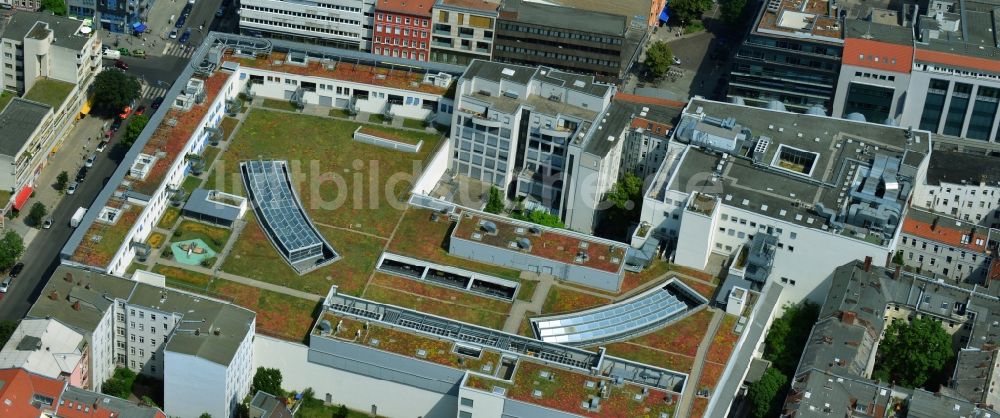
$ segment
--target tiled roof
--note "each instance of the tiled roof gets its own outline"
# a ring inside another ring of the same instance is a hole
[[[0,369],[0,417],[40,417],[42,410],[32,405],[33,397],[39,395],[55,400],[59,398],[66,383],[62,381],[32,374],[22,369]]]
[[[907,74],[911,72],[913,59],[913,47],[865,39],[851,38],[845,41],[842,63],[848,65]]]
[[[927,222],[907,217],[903,224],[903,233],[909,235],[948,245],[957,248],[961,248],[982,253],[986,252],[987,233],[983,231],[974,234],[974,225],[960,229],[954,225],[952,218],[942,217],[931,222]]]
[[[396,13],[430,17],[430,11],[434,4],[434,0],[378,0],[374,8],[379,11],[384,11]]]

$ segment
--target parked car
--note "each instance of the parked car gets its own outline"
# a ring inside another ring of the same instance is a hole
[[[111,131],[115,132],[121,127],[122,123],[122,119],[120,118],[116,118],[113,122],[111,126]]]
[[[24,268],[24,264],[20,262],[18,262],[13,266],[9,272],[9,277],[12,278],[16,278]]]
[[[145,51],[142,49],[136,49],[132,51],[131,55],[134,57],[141,58],[145,58],[146,56]]]
[[[8,277],[1,282],[0,283],[0,293],[6,293],[10,288],[12,284],[13,280],[12,278]]]
[[[135,110],[134,115],[143,115],[146,109],[146,107],[147,106],[144,105],[140,106]]]
[[[178,36],[178,31],[176,28],[169,33],[169,38],[172,39],[176,39]]]
[[[78,187],[79,183],[74,181],[74,182],[69,183],[66,189],[66,191],[67,195],[71,195],[74,194]]]
[[[76,182],[78,183],[84,181],[89,170],[87,167],[83,166],[79,170],[76,176]]]
[[[24,267],[23,263],[17,263],[11,270],[9,275],[0,283],[0,293],[6,293],[11,287],[14,280],[23,268]]]
[[[152,103],[150,107],[155,110],[159,108],[163,102],[164,101],[164,97],[157,97]]]
[[[224,6],[220,6],[218,10],[216,11],[215,16],[218,17],[223,17],[225,13],[226,9],[226,7]]]
[[[90,154],[86,159],[84,165],[84,166],[88,168],[92,167],[95,162],[96,158],[96,154]]]
[[[123,61],[119,59],[115,63],[115,67],[122,70],[126,70],[129,68],[128,64]]]
[[[108,146],[109,142],[108,140],[101,140],[97,146],[95,150],[97,151],[95,152],[104,152]]]
[[[175,28],[179,29],[183,27],[186,22],[187,15],[186,14],[182,14],[177,20],[175,24]]]
[[[53,223],[53,221],[51,217],[48,217],[44,219],[42,223],[42,228],[45,229],[50,229]]]
[[[191,31],[188,27],[180,37],[178,41],[181,44],[186,44],[189,40],[191,35]]]

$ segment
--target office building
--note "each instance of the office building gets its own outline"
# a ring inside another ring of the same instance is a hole
[[[112,375],[116,367],[126,367],[139,374],[164,380],[164,408],[172,416],[197,416],[204,412],[227,418],[248,393],[252,376],[252,342],[255,331],[255,313],[241,307],[201,296],[162,287],[162,275],[159,286],[71,267],[61,266],[56,271],[27,315],[28,319],[39,318],[54,319],[83,335],[91,353],[89,378],[95,391],[99,391],[102,383]]]
[[[0,161],[5,167],[0,173],[0,190],[11,194],[2,194],[1,213],[12,202],[18,210],[27,200],[36,185],[35,180],[55,149],[82,114],[89,112],[88,89],[95,76],[102,69],[100,40],[91,29],[80,21],[43,13],[16,11],[0,35],[0,73],[3,77],[2,88],[21,96],[0,110],[0,119],[6,130],[5,139],[0,146]]]
[[[432,9],[432,28],[430,46],[430,60],[451,64],[466,65],[474,59],[491,60],[496,27],[496,21],[500,4],[500,0],[437,0]]]
[[[980,227],[974,223],[964,222],[948,216],[935,214],[912,207],[904,221],[900,242],[897,248],[897,261],[901,258],[902,264],[914,268],[920,274],[962,282],[988,285],[991,278],[988,274],[995,256],[997,235],[996,230]]]
[[[1000,228],[1000,165],[997,157],[936,149],[931,156],[926,178],[916,185],[912,205],[967,222],[990,228]]]
[[[628,16],[523,0],[509,0],[502,3],[497,24],[492,58],[497,61],[523,65],[537,65],[557,68],[565,71],[596,76],[601,81],[617,83],[624,79],[631,67],[638,58],[648,33],[645,16]]]
[[[474,60],[458,82],[451,138],[452,142],[451,169],[453,173],[496,186],[510,199],[525,199],[527,208],[533,210],[544,210],[562,217],[567,199],[565,186],[573,181],[571,167],[577,163],[570,154],[569,148],[583,146],[583,139],[599,115],[609,104],[615,90],[613,86],[593,81],[593,77],[580,76],[545,67],[529,67]]]
[[[245,0],[240,2],[239,19],[240,33],[249,36],[258,36],[353,50],[369,51],[372,38],[375,0],[338,0],[326,2],[312,1],[302,1],[290,2],[275,0]]]
[[[929,133],[814,115],[799,114],[696,99],[689,103],[672,137],[687,147],[672,147],[644,196],[641,218],[649,237],[662,242],[677,264],[702,269],[736,256],[736,251],[760,234],[775,236],[770,277],[786,286],[781,301],[820,300],[826,292],[826,273],[847,261],[871,257],[885,263],[893,253],[915,181],[925,174],[930,146]],[[633,247],[641,247],[643,241],[633,239]]]
[[[430,54],[431,9],[433,5],[433,0],[376,0],[375,11],[375,28],[371,52],[377,55],[382,55],[422,61],[427,61]]]
[[[926,417],[967,416],[995,416],[997,368],[996,334],[990,331],[998,306],[995,297],[969,285],[960,286],[942,283],[932,278],[873,266],[870,260],[850,262],[836,269],[830,279],[832,284],[802,355],[782,410],[783,416],[803,417],[850,416],[886,417],[905,405],[907,416]],[[959,346],[951,380],[932,392],[921,388],[910,389],[873,379],[872,374],[879,343],[886,328],[895,321],[908,321],[920,317],[934,318],[955,340]]]

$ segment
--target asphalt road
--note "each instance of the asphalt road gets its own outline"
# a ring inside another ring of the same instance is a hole
[[[59,253],[73,231],[68,222],[78,207],[90,207],[102,188],[125,156],[125,151],[116,146],[124,134],[127,124],[127,120],[113,137],[110,145],[105,152],[101,153],[85,179],[74,194],[65,196],[49,215],[54,220],[52,228],[47,230],[40,230],[22,257],[21,262],[25,263],[25,267],[8,292],[0,296],[0,320],[17,320],[25,315],[44,287],[47,279],[60,263]],[[144,58],[122,57],[129,65],[128,73],[142,77],[149,83],[169,88],[188,61],[176,56],[166,55]],[[208,12],[205,4],[195,7],[192,17],[201,10],[212,18],[221,0],[215,0],[216,5]],[[140,104],[149,105],[154,98],[140,99]],[[106,67],[113,67],[113,62],[105,60]],[[76,173],[70,172],[71,180]],[[76,130],[69,135],[78,135]]]

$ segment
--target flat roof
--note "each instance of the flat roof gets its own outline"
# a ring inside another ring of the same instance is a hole
[[[462,10],[471,10],[481,12],[485,12],[486,15],[496,16],[500,5],[500,0],[438,0],[435,4],[435,8],[442,7],[450,9],[450,8],[454,8]]]
[[[538,0],[537,3],[548,3],[576,9],[619,15],[624,15],[629,17],[638,16],[648,19],[651,12],[659,13],[659,10],[653,11],[651,1],[649,0],[619,0],[615,1],[597,0]]]
[[[54,319],[24,319],[19,323],[7,343],[0,352],[0,368],[20,367],[35,373],[51,378],[58,378],[63,374],[71,374],[83,356],[81,347],[84,337],[81,333],[70,328]]]
[[[932,185],[940,185],[944,183],[978,185],[982,182],[991,185],[1000,185],[1000,157],[955,151],[939,150],[934,150],[930,157],[926,177],[926,183]]]
[[[51,110],[51,106],[19,98],[14,98],[0,113],[0,128],[4,133],[4,140],[0,142],[0,155],[15,156],[27,143],[33,134]]]
[[[50,105],[53,109],[59,109],[75,86],[75,84],[46,77],[36,79],[34,86],[24,94],[23,99],[30,100]]]
[[[1,37],[7,39],[15,39],[19,41],[29,37],[38,37],[39,31],[48,32],[44,29],[53,31],[53,45],[78,50],[82,49],[95,33],[83,34],[78,31],[83,27],[83,21],[46,13],[17,10],[3,30]]]
[[[621,272],[628,247],[624,244],[601,240],[593,237],[564,230],[555,229],[495,216],[491,216],[466,210],[454,229],[452,236],[510,251],[532,255],[567,264],[578,265],[614,273]],[[527,248],[518,244],[527,242]]]
[[[684,103],[667,101],[624,94],[618,94],[607,109],[601,122],[596,124],[592,132],[590,139],[584,147],[585,152],[599,156],[605,156],[614,146],[625,129],[648,129],[653,135],[667,136],[667,131],[675,125],[684,107]]]
[[[711,182],[706,179],[694,182],[701,174],[722,170],[714,185],[721,185],[724,192],[715,193],[722,203],[807,227],[824,228],[825,220],[809,207],[819,204],[836,212],[850,202],[852,192],[861,192],[860,186],[871,187],[868,175],[880,175],[878,163],[899,161],[902,176],[916,169],[930,151],[929,135],[925,132],[908,130],[900,128],[815,115],[793,113],[699,99],[690,102],[674,135],[675,139],[688,140],[705,124],[725,123],[725,119],[731,119],[734,126],[726,131],[735,135],[750,132],[746,142],[737,142],[737,148],[724,158],[718,153],[695,147],[690,148],[679,163],[665,158],[664,164],[678,164],[668,188],[686,193],[707,190],[702,187]],[[786,165],[789,155],[811,160],[805,166]],[[902,207],[909,192],[908,187],[900,187],[896,204]],[[763,148],[759,162],[749,156],[758,154],[758,145]],[[709,123],[705,117],[714,118],[715,122]],[[871,169],[857,161],[872,165]]]
[[[625,36],[630,27],[632,17],[619,14],[590,10],[564,5],[548,3],[541,3],[528,0],[506,0],[501,7],[499,19],[540,26],[566,29],[578,32],[588,32],[621,37]],[[648,7],[646,12],[641,14],[644,24],[648,18]]]
[[[210,200],[210,196],[216,191],[197,188],[192,192],[190,197],[184,205],[183,210],[223,219],[231,222],[239,219],[240,209],[236,207],[220,203]]]

